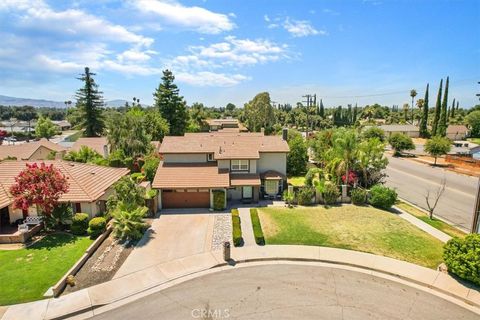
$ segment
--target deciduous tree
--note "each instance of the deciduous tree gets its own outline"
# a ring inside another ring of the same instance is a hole
[[[40,117],[35,128],[35,134],[37,138],[44,138],[49,139],[54,136],[57,132],[57,128],[49,118],[41,117]]]
[[[10,187],[10,192],[14,198],[13,203],[14,208],[18,209],[25,210],[34,205],[39,206],[41,214],[50,215],[53,210],[58,204],[59,199],[61,195],[68,191],[68,183],[66,177],[57,169],[52,164],[48,165],[42,162],[39,166],[37,163],[30,164],[26,163],[26,168],[15,178],[15,183]]]
[[[431,139],[428,140],[425,145],[425,151],[433,157],[434,157],[434,165],[438,164],[437,163],[437,159],[439,156],[447,154],[450,151],[451,147],[451,143],[449,139],[442,137],[436,136]]]
[[[272,107],[269,92],[263,92],[258,94],[249,102],[245,104],[244,109],[246,122],[247,126],[250,131],[257,132],[264,128],[266,132],[270,132],[275,120],[273,107]]]

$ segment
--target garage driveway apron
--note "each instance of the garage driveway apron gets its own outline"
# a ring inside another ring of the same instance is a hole
[[[117,272],[113,278],[117,278],[133,272],[141,270],[156,264],[191,255],[206,252],[211,250],[215,214],[208,211],[208,209],[169,209],[163,211],[159,218],[154,219],[151,227],[145,234]]]

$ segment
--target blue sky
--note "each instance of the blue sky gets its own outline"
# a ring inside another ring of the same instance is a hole
[[[229,101],[241,106],[259,92],[268,91],[274,101],[281,103],[300,101],[303,94],[315,93],[329,106],[352,103],[369,104],[377,102],[388,105],[410,102],[409,91],[414,88],[423,96],[426,83],[430,82],[430,101],[434,101],[440,79],[450,75],[450,98],[460,100],[462,106],[469,107],[479,101],[475,96],[480,90],[480,1],[384,1],[380,0],[310,1],[279,1],[247,0],[239,1],[135,0],[119,1],[99,0],[67,1],[29,0],[1,0],[0,8],[0,94],[21,97],[59,100],[72,99],[75,91],[82,84],[74,78],[88,65],[97,75],[97,80],[107,99],[125,99],[140,98],[142,103],[153,103],[152,93],[158,85],[163,68],[173,69],[179,88],[189,104],[198,101],[210,106],[225,106]]]

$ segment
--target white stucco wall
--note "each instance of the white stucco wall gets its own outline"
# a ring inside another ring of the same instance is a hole
[[[233,189],[228,189],[228,199],[231,200],[241,200],[242,198],[242,187],[236,187]]]
[[[255,159],[251,159],[250,162],[249,166],[250,168],[249,172],[252,173],[257,173],[257,160]]]
[[[207,160],[207,154],[203,153],[201,154],[163,154],[164,160],[167,163],[189,163],[206,162]]]
[[[12,223],[19,219],[23,219],[23,215],[22,210],[18,209],[13,209],[13,205],[8,206],[9,212],[10,223]],[[30,217],[31,216],[37,216],[37,212],[36,207],[30,207],[28,211]]]
[[[219,168],[222,169],[230,169],[230,160],[218,160],[217,163]]]
[[[261,174],[269,170],[274,170],[282,174],[286,175],[286,153],[260,153],[260,158],[257,163],[257,172]]]

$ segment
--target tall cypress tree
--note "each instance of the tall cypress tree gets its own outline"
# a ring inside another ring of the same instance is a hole
[[[426,89],[425,94],[423,108],[423,112],[422,117],[420,123],[420,129],[419,127],[420,135],[423,139],[424,138],[428,137],[428,131],[427,126],[428,122],[429,104],[429,85],[428,83]]]
[[[459,109],[459,101],[457,101],[456,110],[458,113]]]
[[[358,107],[357,102],[353,110],[353,124],[355,124],[357,120],[358,114]]]
[[[447,77],[443,99],[441,107],[441,110],[439,124],[437,130],[437,135],[444,137],[446,136],[446,132],[448,124],[447,123],[447,113],[448,93],[449,81],[449,77]]]
[[[102,96],[102,92],[98,90],[98,86],[95,82],[93,76],[96,74],[91,72],[89,68],[85,66],[85,71],[77,79],[84,82],[84,86],[77,91],[75,96],[77,100],[76,106],[80,112],[80,127],[84,129],[84,135],[88,137],[94,137],[102,135],[105,127],[103,113],[104,101]]]
[[[443,79],[441,79],[441,80],[437,96],[437,99],[435,108],[435,112],[433,121],[432,126],[432,130],[431,134],[432,136],[436,136],[437,134],[438,125],[440,117],[441,107],[442,88],[443,86]]]
[[[170,70],[163,70],[162,82],[161,82],[153,95],[154,97],[154,105],[160,112],[163,118],[166,119],[169,124],[171,135],[183,135],[186,131],[188,120],[188,115],[185,102],[182,96],[179,95],[179,90],[177,86],[174,82],[175,77]]]
[[[319,114],[321,118],[325,118],[325,112],[323,103],[322,98],[320,102],[320,107]]]
[[[455,116],[455,100],[456,100],[454,97],[453,102],[451,108],[450,118],[454,118]]]

